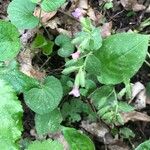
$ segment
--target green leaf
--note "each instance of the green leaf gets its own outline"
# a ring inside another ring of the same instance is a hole
[[[35,116],[35,124],[36,130],[39,135],[45,134],[52,133],[59,131],[61,127],[60,124],[62,121],[62,117],[59,109],[56,109],[51,112],[50,113],[41,115],[37,114]]]
[[[87,104],[83,102],[79,99],[74,99],[69,102],[66,102],[64,103],[62,108],[61,111],[63,118],[63,120],[68,119],[72,122],[79,121],[81,120],[81,113],[84,113],[88,115],[93,113],[92,112],[92,111]]]
[[[42,0],[31,0],[31,2],[36,3],[40,2]]]
[[[42,47],[42,51],[44,55],[50,55],[51,54],[53,50],[54,42],[52,41],[47,41],[47,44],[46,45]]]
[[[100,66],[101,66],[101,62],[100,61],[97,57],[92,54],[93,55],[91,55],[87,57],[86,66],[86,71],[90,72],[91,74],[100,75],[101,71]]]
[[[32,3],[31,0],[13,0],[9,5],[7,10],[8,16],[11,21],[17,28],[22,29],[31,29],[37,26],[39,22],[39,19],[33,15],[33,12],[36,6],[36,4]]]
[[[127,103],[125,102],[120,102],[119,101],[118,106],[119,111],[124,112],[130,112],[134,110],[134,107],[133,107]]]
[[[60,46],[61,47],[58,51],[58,55],[62,57],[68,57],[73,53],[75,48],[73,44],[71,42],[71,38],[66,35],[59,34],[61,35],[57,36],[57,38],[55,40],[56,45]]]
[[[142,65],[145,59],[147,52],[148,46],[149,36],[145,35],[142,35],[134,33],[123,33],[119,34],[113,35],[104,40],[102,47],[95,53],[95,57],[100,61],[100,66],[94,65],[93,64],[93,68],[98,66],[101,71],[98,78],[101,83],[106,84],[117,84],[131,78],[139,69]],[[90,72],[93,73],[94,75],[94,72]]]
[[[86,50],[91,51],[95,51],[99,49],[102,45],[102,39],[100,33],[100,29],[98,28],[93,27],[89,18],[82,18],[81,20],[82,28],[82,32],[79,32],[76,36],[74,40],[73,39],[72,43],[78,45],[80,50],[82,51]]]
[[[19,33],[14,25],[13,25],[9,22],[4,21],[0,20],[0,61],[4,61],[9,60],[13,58],[19,53],[20,47]]]
[[[37,48],[41,48],[46,45],[47,45],[47,42],[43,35],[39,34],[37,34],[36,38],[34,40],[31,45],[31,48],[36,49]]]
[[[132,130],[126,127],[122,127],[124,128],[121,128],[119,132],[122,138],[123,137],[124,139],[128,139],[136,137],[135,136],[135,135]]]
[[[18,148],[12,141],[5,139],[1,139],[0,137],[0,146],[2,150],[18,150]]]
[[[23,112],[22,107],[20,102],[17,98],[13,89],[2,80],[0,80],[0,115],[1,124],[0,125],[0,139],[6,139],[12,143],[14,143],[21,137],[22,125],[21,119],[22,117]]]
[[[95,147],[93,143],[89,137],[84,134],[81,133],[76,130],[77,129],[71,128],[64,128],[63,131],[64,136],[68,143],[70,147],[70,150],[95,150]]]
[[[33,88],[28,91],[27,90],[24,94],[25,101],[26,103],[30,108],[31,109],[38,114],[43,114],[48,113],[54,110],[58,105],[61,100],[61,99],[63,95],[63,90],[60,81],[56,78],[52,76],[48,76],[44,81],[45,82],[38,87]]]
[[[103,107],[108,101],[108,100],[111,95],[113,91],[113,87],[111,86],[103,86],[93,92],[91,96],[90,94],[90,97],[95,106],[99,109]]]
[[[73,72],[78,70],[80,68],[77,66],[72,66],[67,68],[66,68],[61,72],[65,75],[66,75]]]
[[[31,143],[33,144],[30,144],[28,148],[25,150],[63,150],[63,148],[62,144],[61,144],[57,141],[53,141],[49,139],[50,140],[41,141],[43,142],[39,141],[35,141]]]
[[[150,148],[150,140],[148,140],[144,142],[139,145],[135,150],[149,150]]]
[[[10,84],[11,84],[14,89],[17,93],[21,93],[25,91],[30,89],[30,88],[34,87],[40,83],[37,80],[26,75],[19,70],[19,66],[17,62],[15,61],[13,61],[8,64],[0,67],[0,78],[4,80]]]
[[[45,11],[50,12],[48,11],[52,12],[50,11],[55,11],[64,4],[66,0],[43,0],[42,4],[41,5],[42,9]]]

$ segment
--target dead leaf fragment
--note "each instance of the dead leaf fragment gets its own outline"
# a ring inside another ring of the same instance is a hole
[[[124,113],[121,114],[124,121],[124,123],[126,123],[131,120],[132,121],[139,121],[150,122],[150,116],[147,115],[147,114],[135,111],[132,112]]]
[[[59,132],[52,134],[48,134],[48,135],[51,139],[58,140],[63,146],[64,150],[69,150],[69,146],[68,143],[61,132]]]
[[[104,23],[104,24],[101,29],[101,35],[103,38],[107,37],[111,35],[112,26],[112,22],[108,22],[110,23]]]
[[[89,5],[88,7],[88,0],[79,0],[79,5],[78,6],[79,8],[88,9]]]
[[[133,100],[141,91],[145,89],[144,85],[142,83],[138,82],[137,82],[133,84],[132,87],[131,91],[132,97]]]
[[[41,20],[43,24],[44,24],[53,17],[54,17],[57,12],[58,11],[50,12],[46,12],[42,10],[42,12],[41,9],[38,7],[37,6],[34,12],[34,16],[39,17],[40,16],[40,12],[41,14]]]
[[[132,10],[137,12],[138,11],[144,10],[146,7],[143,5],[138,3],[137,0],[120,0],[120,2],[125,9],[128,10]]]
[[[137,96],[135,101],[135,105],[134,103],[136,109],[140,110],[141,109],[145,108],[146,106],[146,91],[144,90],[140,92]]]
[[[88,10],[87,14],[91,20],[96,21],[97,21],[97,18],[93,9],[90,7]]]

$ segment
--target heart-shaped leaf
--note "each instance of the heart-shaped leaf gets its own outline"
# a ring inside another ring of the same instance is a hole
[[[70,38],[66,35],[61,35],[57,36],[57,38],[55,40],[56,45],[60,46],[61,47],[58,51],[58,55],[62,57],[68,57],[73,53],[75,48],[73,44],[71,42],[71,38]]]
[[[39,22],[39,19],[33,15],[33,12],[36,6],[37,5],[33,3],[29,0],[14,0],[9,4],[8,8],[7,13],[8,11],[8,16],[11,21],[17,28],[22,29],[31,29],[37,26]]]
[[[63,90],[60,81],[56,78],[52,76],[49,76],[44,80],[44,84],[43,84],[38,87],[33,88],[26,92],[25,92],[24,96],[26,104],[35,112],[38,114],[43,114],[48,113],[54,110],[58,105],[63,95]]]
[[[14,25],[13,25],[9,22],[4,21],[0,20],[0,61],[4,61],[9,60],[15,57],[18,53],[20,49],[20,46],[19,33]]]

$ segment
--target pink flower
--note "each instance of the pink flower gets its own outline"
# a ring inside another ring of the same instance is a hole
[[[72,54],[71,55],[73,59],[78,59],[80,56],[80,51],[78,51]]]
[[[82,16],[83,18],[84,10],[80,8],[76,8],[74,12],[72,12],[72,14],[75,18],[80,19]]]
[[[75,97],[79,97],[80,96],[80,92],[78,87],[74,86],[72,90],[69,94],[69,95],[73,95]]]

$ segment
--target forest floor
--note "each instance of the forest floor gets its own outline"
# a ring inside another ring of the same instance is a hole
[[[61,33],[64,33],[72,37],[74,36],[76,32],[80,31],[81,27],[78,20],[72,16],[72,12],[77,8],[81,8],[84,12],[84,15],[90,18],[95,26],[99,27],[100,26],[104,36],[110,36],[111,34],[123,32],[136,32],[144,34],[150,34],[150,0],[68,0],[63,7],[56,12],[48,13],[42,13],[42,21],[45,26],[40,28],[39,32],[43,33],[48,38],[52,40]],[[123,139],[115,136],[116,139],[112,141],[111,137],[105,135],[107,139],[108,143],[103,142],[104,138],[99,139],[98,135],[98,130],[102,130],[102,132],[107,132],[103,129],[95,127],[97,124],[93,124],[96,133],[92,133],[89,129],[91,126],[86,122],[82,120],[73,124],[74,127],[82,130],[91,136],[96,146],[97,150],[128,150],[134,148],[142,142],[150,138],[150,122],[145,119],[147,121],[143,121],[138,115],[139,118],[131,121],[125,124],[125,127],[129,127],[135,133],[135,137],[131,139]],[[57,51],[58,47],[54,45],[54,52],[50,59],[40,53],[33,58],[32,63],[35,68],[39,68],[45,73],[33,72],[40,78],[43,74],[52,75],[56,75],[60,74],[63,69],[64,64],[64,60],[55,54],[55,51]],[[24,107],[24,116],[23,120],[24,128],[23,138],[35,139],[34,126],[34,113],[24,104],[22,95],[19,95],[20,99],[22,99],[22,103]],[[131,80],[132,83],[140,82],[145,88],[150,81],[150,67],[145,62],[138,72]],[[31,42],[35,37],[37,28],[33,30],[28,30],[20,31],[21,35],[21,39],[24,44],[25,45]],[[0,3],[0,19],[7,19],[7,7],[9,3],[9,0],[2,0]],[[148,102],[145,108],[139,111],[150,115],[150,102]],[[37,16],[40,14],[38,9],[33,13]],[[119,88],[123,85],[117,85],[116,88]],[[148,57],[146,60],[150,62]]]

